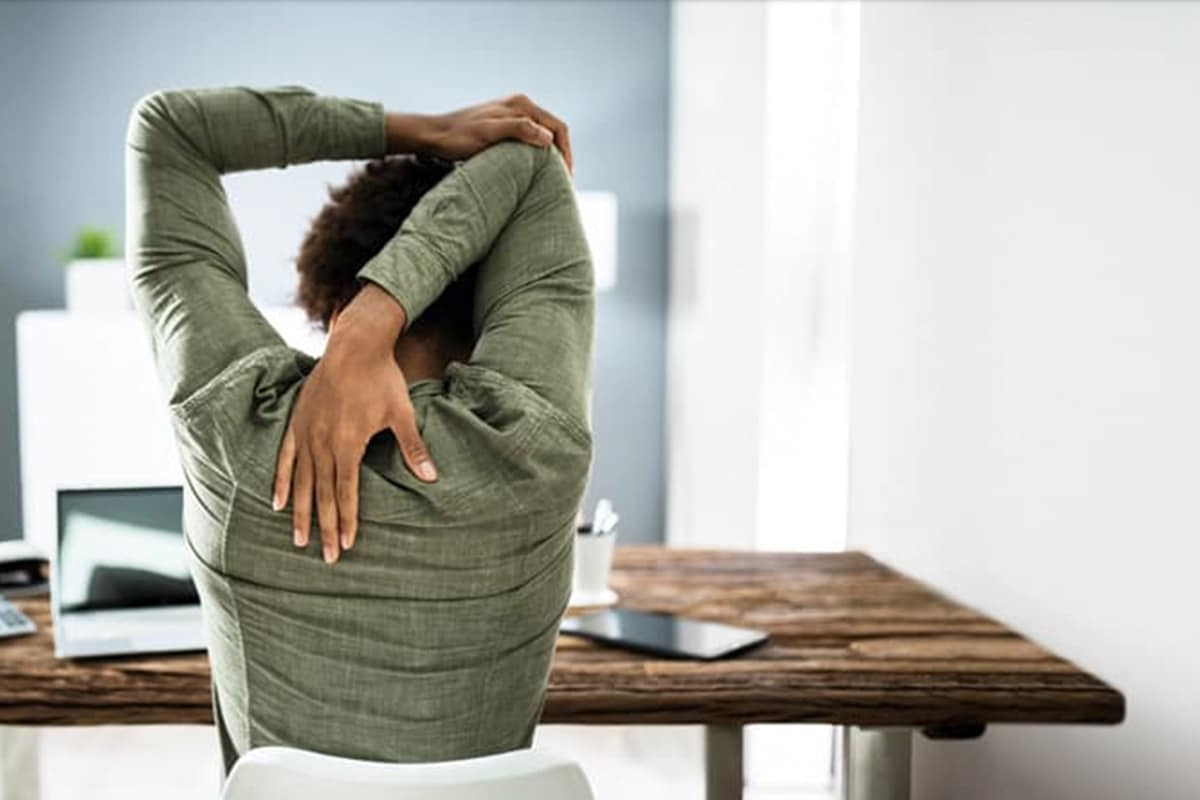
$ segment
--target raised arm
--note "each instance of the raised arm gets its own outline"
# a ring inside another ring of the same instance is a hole
[[[206,407],[204,388],[220,389],[220,376],[257,350],[285,344],[248,298],[245,253],[220,180],[221,174],[324,160],[372,158],[392,153],[427,152],[453,159],[469,158],[495,142],[514,138],[531,151],[554,143],[571,159],[566,125],[522,93],[441,115],[386,113],[379,102],[319,95],[304,86],[261,87],[238,86],[157,91],[141,98],[132,109],[126,132],[126,249],[130,282],[136,307],[150,333],[156,364],[174,412],[188,425],[192,413]],[[321,459],[299,457],[290,426],[280,460],[274,503],[280,508],[286,500],[294,456],[297,460],[296,543],[306,543],[312,484],[300,479],[333,450],[318,434],[313,441],[321,446]],[[357,463],[338,480],[339,509],[332,501],[321,502],[321,524],[326,556],[336,560],[338,518],[351,542],[357,515]],[[388,423],[397,433],[408,464],[417,472],[423,450],[409,403],[388,410]],[[334,415],[351,429],[352,451],[378,430],[360,408],[356,420]],[[513,305],[505,303],[504,291],[519,288],[521,280],[492,288],[493,301],[479,313],[499,322]],[[330,471],[317,470],[319,496],[332,497]],[[410,295],[407,303],[415,308],[418,294]],[[480,180],[479,189],[485,190],[491,182]]]
[[[248,297],[245,252],[219,176],[233,172],[330,160],[378,157],[389,151],[387,116],[379,102],[321,96],[300,85],[260,88],[236,86],[181,90],[159,90],[139,99],[128,119],[125,154],[127,266],[136,307],[148,328],[159,372],[171,404],[179,408],[230,365],[258,349],[284,343]]]
[[[480,260],[474,318],[479,337],[470,362],[500,372],[531,388],[569,425],[586,434],[594,308],[592,264],[564,157],[554,148],[538,148],[517,142],[500,142],[461,163],[419,202],[392,240],[360,271],[359,277],[380,285],[404,308],[411,323],[461,272]]]

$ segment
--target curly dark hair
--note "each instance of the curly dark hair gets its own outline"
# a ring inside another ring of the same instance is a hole
[[[296,300],[312,321],[327,331],[333,312],[348,303],[362,287],[356,273],[393,237],[423,195],[432,188],[453,168],[451,163],[431,156],[397,155],[369,161],[351,173],[343,185],[329,188],[329,201],[312,220],[295,262],[300,279]],[[472,266],[410,324],[405,335],[433,337],[441,341],[465,344],[473,344],[472,314],[475,270]]]

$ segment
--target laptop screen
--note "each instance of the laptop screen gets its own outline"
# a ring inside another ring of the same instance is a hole
[[[58,499],[57,603],[61,612],[141,608],[199,604],[199,599],[190,576],[182,530],[182,494],[180,486],[120,489],[59,490]]]

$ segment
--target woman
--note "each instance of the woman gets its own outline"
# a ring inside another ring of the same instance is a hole
[[[521,96],[436,118],[387,113],[379,102],[323,96],[301,86],[237,87],[157,91],[139,100],[130,117],[126,140],[127,256],[137,310],[145,321],[169,404],[185,477],[184,528],[203,608],[214,683],[214,705],[226,769],[252,746],[282,744],[351,757],[401,762],[463,758],[529,746],[540,714],[558,628],[570,591],[574,520],[590,470],[592,446],[587,407],[594,308],[591,264],[568,172],[565,126]],[[324,159],[374,159],[318,216],[301,252],[301,297],[310,314],[331,328],[325,354],[319,362],[287,346],[249,300],[242,244],[219,177],[227,173]],[[319,535],[309,533],[314,495]]]

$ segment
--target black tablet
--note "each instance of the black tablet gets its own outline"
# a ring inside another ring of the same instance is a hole
[[[579,636],[616,647],[670,657],[712,660],[738,653],[765,642],[767,638],[767,632],[684,617],[619,608],[612,608],[565,619],[560,628],[562,633]]]

